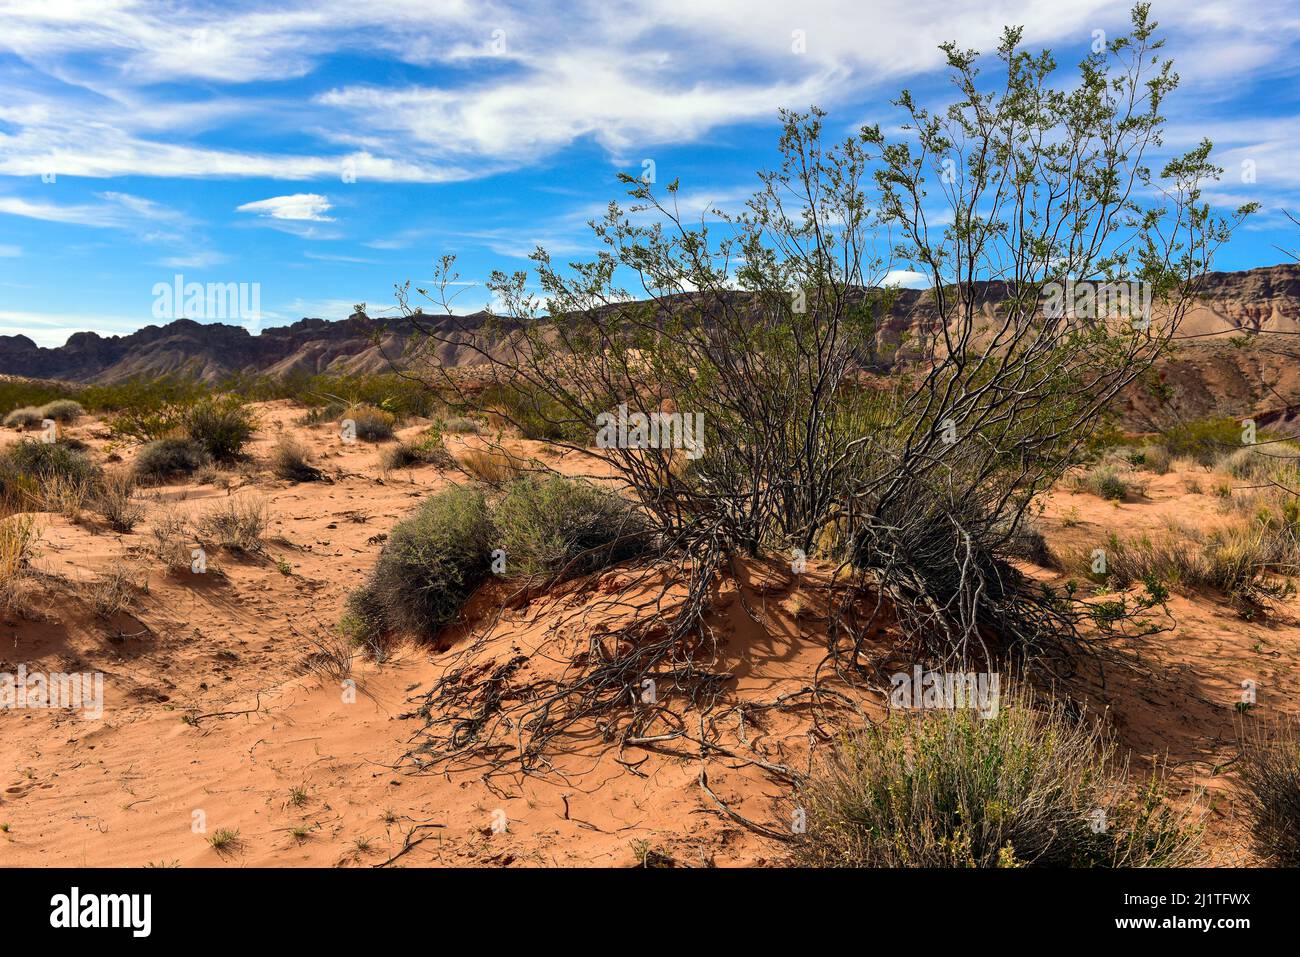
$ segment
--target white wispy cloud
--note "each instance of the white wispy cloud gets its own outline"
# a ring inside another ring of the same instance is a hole
[[[278,220],[325,222],[332,222],[332,218],[325,215],[333,206],[325,195],[310,193],[297,193],[244,203],[235,209],[239,212],[250,212]]]
[[[120,0],[68,3],[51,0],[11,0],[0,12],[0,46],[55,83],[5,79],[0,94],[0,173],[27,175],[54,172],[80,176],[263,177],[286,180],[445,182],[485,176],[541,160],[575,142],[592,139],[623,160],[657,144],[696,141],[718,127],[772,117],[776,106],[833,105],[942,66],[941,41],[952,39],[987,51],[997,40],[1003,23],[1023,24],[1027,45],[1081,44],[1097,29],[1122,30],[1130,0],[1003,0],[992,13],[986,3],[948,0],[814,0],[795,6],[783,0],[736,2],[589,0],[574,4],[404,0],[359,4],[349,0],[289,0],[280,4],[174,2],[163,6]],[[1300,14],[1285,0],[1258,0],[1244,16],[1241,0],[1164,0],[1155,11],[1177,40],[1180,73],[1210,99],[1264,71],[1291,76],[1288,53],[1300,34]],[[452,65],[433,82],[335,84],[278,102],[250,85],[267,81],[315,82],[324,61],[360,46],[392,61]],[[198,134],[265,122],[267,116],[287,114],[305,134],[302,148],[289,153],[240,148]],[[188,83],[214,85],[218,94],[181,98],[176,89]]]

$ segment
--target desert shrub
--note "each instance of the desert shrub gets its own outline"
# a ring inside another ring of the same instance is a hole
[[[189,438],[164,438],[147,443],[139,451],[133,465],[134,474],[141,480],[157,482],[180,476],[189,476],[208,465],[211,460],[203,446]]]
[[[120,470],[105,474],[95,487],[90,497],[90,505],[107,523],[115,531],[128,534],[143,519],[145,510],[143,505],[133,500],[136,484],[134,475],[130,472]]]
[[[235,498],[231,497],[200,515],[195,524],[201,540],[228,550],[251,553],[260,551],[264,544],[263,538],[270,520],[265,504],[259,500]]]
[[[183,515],[174,509],[162,509],[155,513],[150,530],[148,549],[149,553],[171,572],[190,571],[193,558],[192,554],[194,539],[187,520]]]
[[[458,460],[461,468],[469,475],[478,480],[491,485],[501,485],[518,477],[524,469],[524,463],[507,452],[493,449],[468,449],[463,452]]]
[[[794,848],[798,863],[828,867],[997,867],[1042,866],[1089,867],[1177,866],[1197,862],[1199,829],[1189,815],[1176,812],[1165,803],[1163,787],[1156,777],[1131,796],[1127,768],[1097,725],[1068,718],[1063,705],[1053,702],[1041,708],[1023,698],[1003,702],[996,715],[985,719],[972,709],[894,714],[878,726],[842,737],[822,760],[799,797],[807,829]],[[1104,813],[1104,827],[1096,827],[1098,810]]]
[[[1164,431],[1161,443],[1173,458],[1188,457],[1203,466],[1212,466],[1220,457],[1242,447],[1243,428],[1240,422],[1229,417],[1199,419],[1177,424]]]
[[[1089,469],[1082,474],[1074,476],[1073,487],[1077,491],[1090,493],[1107,500],[1123,502],[1142,494],[1145,490],[1145,484],[1138,480],[1130,473],[1123,472],[1113,465],[1104,464]]]
[[[356,438],[364,441],[377,442],[392,439],[397,420],[396,416],[391,412],[371,406],[357,405],[348,409],[342,421],[353,423]]]
[[[1294,489],[1300,481],[1300,449],[1289,443],[1270,443],[1262,446],[1247,446],[1231,452],[1218,459],[1214,466],[1215,470],[1226,473],[1237,479],[1259,484],[1276,483],[1286,489]]]
[[[216,462],[230,462],[239,456],[256,431],[257,419],[252,409],[238,396],[229,395],[220,397],[204,397],[187,408],[182,416],[182,424],[188,438],[197,444]]]
[[[1252,841],[1258,855],[1273,866],[1293,868],[1300,867],[1300,745],[1292,719],[1284,718],[1273,726],[1257,728],[1241,737],[1241,760],[1238,767],[1239,794],[1249,814]]]
[[[460,416],[455,416],[447,419],[442,423],[442,430],[447,433],[456,434],[478,434],[481,427],[479,422],[471,418]]]
[[[1167,474],[1170,470],[1173,457],[1165,446],[1157,444],[1144,444],[1129,451],[1126,456],[1127,461],[1132,467],[1158,474]]]
[[[81,400],[90,407],[108,411],[107,425],[114,436],[139,442],[148,442],[181,434],[186,411],[203,395],[203,387],[195,381],[178,378],[164,378],[153,380],[131,380],[106,386],[90,386],[82,393]]]
[[[554,477],[543,480],[523,479],[512,483],[491,513],[510,572],[531,576],[545,574],[580,575],[626,561],[646,552],[652,543],[644,518],[629,502],[610,492],[587,483]]]
[[[100,471],[83,452],[64,442],[47,442],[24,439],[0,451],[0,494],[10,501],[26,501],[44,509],[63,512],[71,518],[99,479]]]
[[[19,408],[37,408],[52,400],[77,394],[76,388],[70,388],[67,384],[45,380],[10,378],[0,380],[0,409],[15,410]]]
[[[369,581],[349,597],[348,629],[358,636],[368,637],[390,633],[404,633],[427,638],[455,617],[466,598],[489,574],[493,529],[483,492],[471,487],[451,487],[427,499],[413,515],[393,527]]]
[[[595,434],[591,419],[581,420],[561,401],[548,394],[544,389],[533,386],[522,379],[512,383],[492,384],[479,397],[480,408],[498,410],[510,424],[519,430],[523,438],[533,440],[567,442],[582,445],[588,445]]]
[[[305,426],[311,426],[326,422],[335,422],[345,417],[349,408],[349,404],[335,400],[323,405],[310,407],[306,413],[299,417],[297,424]]]
[[[57,399],[46,404],[37,410],[42,419],[51,419],[63,424],[68,424],[74,422],[85,413],[83,406],[77,401],[69,399]]]
[[[301,482],[319,480],[322,474],[319,469],[312,465],[310,451],[304,444],[287,435],[282,435],[277,439],[270,456],[270,463],[273,474],[277,477],[288,481]]]
[[[44,418],[41,414],[39,409],[30,406],[17,408],[9,412],[3,420],[4,427],[22,430],[26,430],[40,427]]]

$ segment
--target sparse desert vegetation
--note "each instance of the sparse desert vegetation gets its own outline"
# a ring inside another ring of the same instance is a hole
[[[1300,297],[1300,266],[1248,280],[1215,271],[1217,254],[1256,210],[1216,206],[1236,194],[1211,146],[1165,130],[1164,104],[1180,83],[1145,4],[1072,67],[1025,48],[1013,27],[988,57],[944,46],[950,91],[936,83],[851,132],[817,108],[781,110],[775,153],[749,193],[699,217],[675,175],[620,174],[627,200],[610,203],[583,247],[535,250],[525,270],[444,256],[385,304],[328,299],[340,317],[286,320],[277,290],[271,329],[180,317],[137,334],[84,337],[59,350],[11,335],[0,346],[58,378],[0,376],[0,607],[6,659],[35,673],[98,675],[107,720],[84,727],[70,706],[0,716],[11,778],[3,792],[6,865],[415,867],[1142,868],[1294,866],[1300,862],[1300,590],[1300,375],[1257,343]],[[349,201],[304,190],[234,206],[287,241],[344,234]],[[170,219],[163,207],[111,190],[98,200],[143,219]],[[377,255],[425,235],[404,223],[366,247]],[[413,177],[428,157],[367,167]],[[339,248],[320,261],[374,265]]]

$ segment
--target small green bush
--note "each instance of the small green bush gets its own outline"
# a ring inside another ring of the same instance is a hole
[[[23,439],[7,447],[0,455],[0,474],[12,477],[21,477],[41,482],[68,480],[91,484],[98,477],[100,469],[93,464],[85,453],[63,442],[47,442]]]
[[[1122,472],[1112,465],[1104,464],[1095,467],[1076,477],[1073,484],[1076,491],[1087,492],[1107,500],[1122,502],[1145,492],[1145,484],[1139,481],[1130,473]]]
[[[21,430],[25,430],[40,427],[44,418],[39,409],[29,406],[14,409],[7,414],[3,421],[4,427]]]
[[[1165,432],[1161,443],[1173,459],[1187,457],[1204,466],[1211,466],[1224,455],[1242,447],[1243,427],[1239,421],[1227,417],[1201,419],[1175,425]]]
[[[72,423],[85,414],[85,410],[78,401],[67,399],[57,399],[46,404],[36,411],[44,419],[51,419],[63,424]]]
[[[455,617],[466,598],[489,574],[493,532],[486,501],[478,488],[453,487],[431,496],[412,516],[395,525],[368,582],[350,596],[344,627],[355,636],[368,639],[394,633],[403,633],[428,639]]]
[[[454,468],[456,463],[449,452],[443,445],[440,438],[434,439],[427,439],[400,442],[385,449],[380,456],[381,467],[387,470],[409,468],[419,465],[433,465],[440,469]]]
[[[1154,775],[1148,786],[1130,789],[1127,769],[1095,725],[1068,717],[1063,706],[1054,702],[1040,709],[1024,698],[1004,700],[993,718],[965,709],[893,714],[879,726],[841,738],[817,767],[798,799],[807,830],[795,844],[795,859],[800,864],[829,867],[1017,867],[1021,866],[1118,867],[1187,865],[1199,860],[1197,822],[1166,804],[1163,787]]]
[[[185,410],[182,416],[182,425],[188,437],[202,447],[213,461],[230,462],[239,456],[256,431],[258,421],[252,411],[239,396],[228,395],[219,397],[206,397],[199,400]]]
[[[157,482],[180,476],[189,476],[210,463],[210,456],[200,444],[188,438],[166,438],[147,443],[140,449],[133,466],[134,473],[139,480]]]
[[[356,438],[364,441],[377,442],[392,439],[397,420],[393,413],[370,406],[361,405],[350,408],[346,413],[342,421],[351,421],[354,425]]]
[[[644,554],[652,543],[645,521],[631,503],[594,485],[553,476],[540,482],[530,478],[513,481],[492,513],[510,573],[526,575],[561,574],[568,576],[587,574]]]

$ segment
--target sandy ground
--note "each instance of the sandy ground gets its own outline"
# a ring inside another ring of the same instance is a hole
[[[0,865],[363,866],[633,866],[650,851],[684,866],[779,864],[785,849],[727,817],[701,788],[699,758],[669,749],[623,753],[632,770],[605,746],[576,747],[545,780],[415,773],[400,760],[423,723],[410,714],[457,650],[454,633],[437,649],[405,646],[383,664],[355,662],[357,692],[300,670],[311,637],[334,626],[348,594],[372,568],[387,530],[429,493],[465,476],[426,467],[384,475],[375,445],[343,445],[328,425],[306,430],[291,424],[302,410],[270,402],[252,456],[264,459],[278,429],[308,441],[329,481],[293,484],[261,474],[232,475],[233,488],[188,484],[145,490],[152,516],[164,503],[198,511],[230,494],[263,499],[273,516],[265,553],[251,558],[217,554],[208,575],[170,575],[142,554],[150,519],[129,535],[45,514],[30,615],[0,622],[0,671],[102,671],[106,677],[103,720],[50,710],[0,711]],[[1180,793],[1208,789],[1209,846],[1216,864],[1250,864],[1228,774],[1211,772],[1234,755],[1241,681],[1257,682],[1260,710],[1287,710],[1300,691],[1300,633],[1294,599],[1253,621],[1244,620],[1221,595],[1172,597],[1173,630],[1133,644],[1156,677],[1140,681],[1117,672],[1089,681],[1137,768],[1165,762]],[[717,620],[736,699],[764,700],[803,687],[823,654],[816,597],[789,577],[761,571],[741,599],[732,585],[719,594]],[[1209,474],[1153,476],[1144,499],[1121,506],[1063,491],[1052,496],[1039,522],[1056,551],[1092,546],[1110,534],[1159,533],[1169,520],[1205,526],[1221,519]],[[564,614],[598,601],[621,583],[616,575],[517,605],[484,628],[489,647],[529,653]],[[754,765],[716,757],[708,762],[708,784],[731,807],[755,821],[780,821],[784,787]],[[806,722],[778,718],[736,722],[735,736],[774,761],[807,761]],[[143,590],[131,611],[104,621],[88,605],[87,583],[124,562],[137,569]],[[68,431],[103,452],[108,434],[88,419]],[[239,838],[218,851],[208,840],[223,828]],[[1205,492],[1188,492],[1188,478],[1199,478]]]

